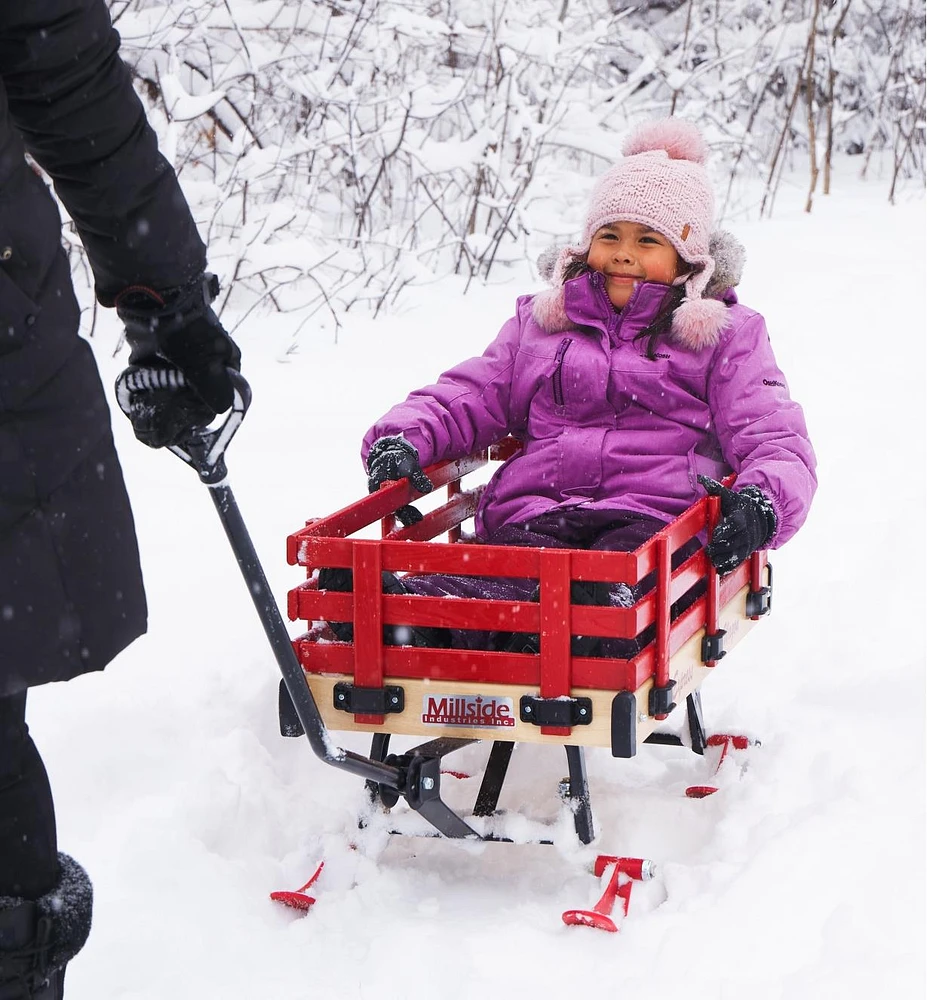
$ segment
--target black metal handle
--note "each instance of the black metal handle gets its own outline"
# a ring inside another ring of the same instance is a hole
[[[252,542],[230,488],[222,483],[210,485],[210,492],[271,647],[299,720],[314,752],[325,762],[361,777],[403,791],[406,784],[405,772],[396,767],[347,751],[335,746],[322,719],[265,576]]]
[[[406,770],[338,748],[332,741],[293,649],[291,641],[230,487],[226,483],[225,451],[241,424],[252,398],[250,386],[239,372],[228,370],[233,388],[233,404],[222,421],[216,428],[194,428],[168,449],[197,471],[201,481],[207,485],[264,629],[298,717],[314,752],[327,763],[366,779],[403,791],[407,783]],[[117,402],[128,416],[131,409],[131,395],[144,390],[186,389],[186,382],[180,369],[140,369],[122,373],[117,383]]]
[[[220,483],[226,478],[227,470],[224,459],[226,449],[239,428],[250,405],[252,397],[251,387],[239,372],[228,369],[233,389],[233,402],[222,422],[215,428],[195,428],[174,445],[169,446],[169,450],[195,469],[203,483],[211,486]]]
[[[196,470],[202,481],[209,485],[221,482],[227,475],[224,453],[243,420],[252,399],[250,386],[241,374],[233,369],[227,369],[233,390],[233,401],[222,422],[216,427],[191,428],[183,437],[167,448]],[[141,366],[123,372],[116,381],[116,398],[121,409],[131,420],[133,396],[146,392],[180,391],[189,388],[182,370],[170,366],[156,367]]]

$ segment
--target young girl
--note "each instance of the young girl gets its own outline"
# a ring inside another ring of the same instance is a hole
[[[803,524],[816,486],[814,458],[801,409],[789,396],[786,379],[776,364],[762,316],[739,303],[732,289],[739,277],[744,251],[728,234],[712,234],[713,196],[705,169],[706,146],[696,127],[675,118],[639,126],[624,144],[623,158],[600,178],[594,190],[580,241],[560,251],[551,266],[552,290],[518,299],[516,312],[482,356],[465,361],[390,410],[367,432],[362,449],[371,488],[406,475],[423,492],[431,487],[421,467],[485,447],[511,433],[524,447],[498,470],[485,492],[475,519],[477,536],[488,543],[632,551],[700,497],[700,484],[721,498],[722,517],[706,550],[720,572],[730,572],[757,548],[782,546]],[[389,591],[530,600],[537,581],[427,575],[387,581]],[[573,602],[631,604],[639,596],[623,585],[574,587]],[[734,491],[723,488],[716,481],[733,471],[737,477]],[[320,584],[339,589],[349,583],[323,573]],[[454,645],[471,643],[455,633]],[[432,643],[433,634],[412,639]]]

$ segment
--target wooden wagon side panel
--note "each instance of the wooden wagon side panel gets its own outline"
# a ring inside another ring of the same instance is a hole
[[[309,646],[304,651],[307,680],[327,726],[333,730],[373,733],[380,732],[413,737],[437,738],[442,737],[487,739],[560,745],[567,743],[580,746],[611,747],[611,705],[616,691],[581,687],[571,689],[573,698],[589,698],[592,704],[592,721],[587,725],[574,726],[569,735],[545,735],[536,725],[520,720],[519,703],[523,694],[540,695],[539,687],[514,684],[498,684],[451,679],[407,678],[390,678],[390,684],[401,686],[404,693],[404,711],[385,715],[382,722],[371,724],[356,721],[355,716],[335,707],[335,684],[355,681],[351,674],[312,673],[311,650]],[[698,689],[714,668],[706,666],[701,660],[701,645],[705,630],[701,629],[689,638],[670,659],[670,677],[677,682],[673,694],[677,704],[683,704],[687,695]],[[756,623],[744,614],[749,586],[745,586],[724,606],[719,615],[719,627],[725,631],[725,651],[734,648]],[[648,698],[654,682],[649,678],[634,691],[638,705],[637,738],[638,745],[660,725],[648,712]],[[483,711],[483,722],[477,725],[460,724],[467,712]],[[448,718],[456,720],[449,725],[439,720]]]

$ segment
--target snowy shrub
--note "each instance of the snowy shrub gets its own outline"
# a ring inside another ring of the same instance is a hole
[[[892,197],[899,180],[924,171],[924,55],[923,0],[683,0],[642,3],[554,0],[199,0],[191,3],[113,0],[111,12],[166,153],[180,172],[226,289],[243,309],[297,310],[306,320],[323,308],[336,319],[357,304],[377,311],[393,303],[405,285],[451,272],[482,280],[498,267],[566,234],[578,217],[592,177],[617,158],[622,133],[638,119],[675,112],[701,123],[729,173],[719,178],[724,208],[736,201],[740,178],[765,181],[764,212],[769,212],[782,169],[798,161],[809,166],[808,210],[815,191],[828,192],[834,152],[858,154],[864,171],[874,153],[890,152]]]

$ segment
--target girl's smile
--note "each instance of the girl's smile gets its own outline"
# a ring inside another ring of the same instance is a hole
[[[628,303],[636,283],[642,281],[652,281],[670,284],[681,273],[682,261],[675,249],[666,237],[643,224],[623,221],[616,221],[600,228],[593,237],[587,257],[587,266],[605,276],[605,288],[612,305],[618,310]]]

